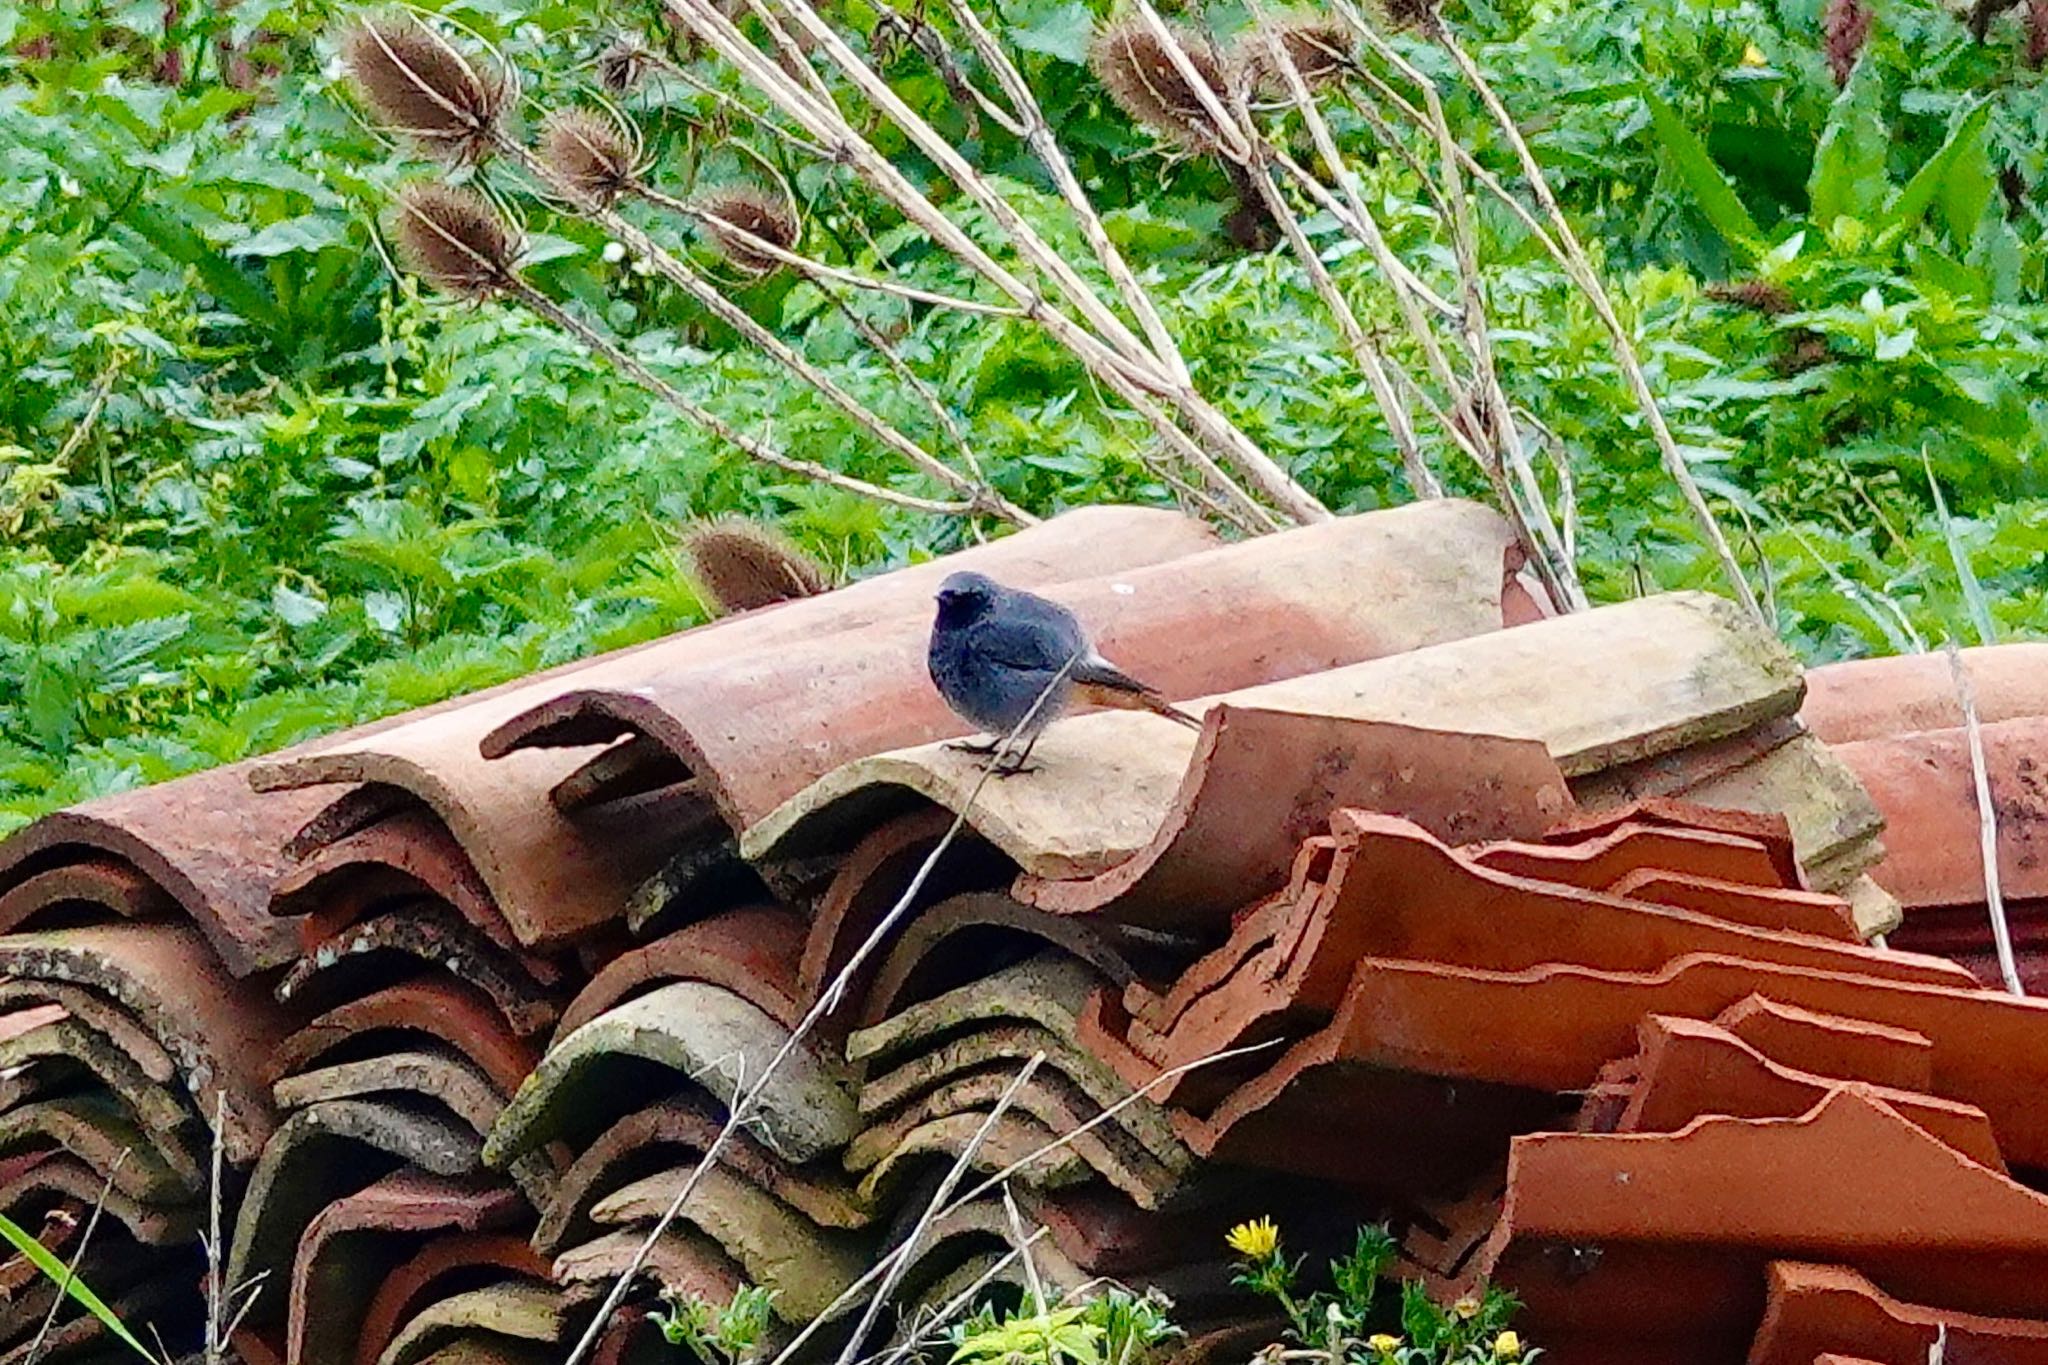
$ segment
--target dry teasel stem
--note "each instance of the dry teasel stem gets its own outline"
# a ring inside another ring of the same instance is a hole
[[[345,66],[360,95],[380,125],[409,137],[433,155],[458,163],[478,161],[489,155],[508,99],[508,85],[498,74],[480,70],[443,37],[411,15],[399,14],[363,19],[347,29],[340,44]]]
[[[1753,279],[1708,285],[1703,292],[1709,299],[1746,308],[1770,316],[1796,311],[1796,302],[1784,286],[1765,280]]]
[[[614,119],[593,110],[567,109],[552,112],[544,119],[539,136],[538,157],[551,183],[573,201],[587,206],[606,207],[631,188],[636,178],[636,152],[631,140]]]
[[[455,296],[478,301],[497,296],[512,287],[517,279],[515,267],[520,248],[518,236],[493,204],[477,192],[433,182],[413,182],[398,191],[395,214],[395,233],[401,257],[407,266],[441,290]]]
[[[732,187],[711,191],[692,205],[718,250],[735,266],[752,274],[762,274],[775,270],[782,263],[745,240],[750,235],[786,252],[794,248],[799,228],[794,215],[780,199],[752,187]]]
[[[1267,42],[1268,36],[1276,38],[1306,85],[1312,89],[1325,88],[1346,78],[1358,69],[1356,42],[1350,29],[1341,22],[1312,15],[1282,15],[1265,21],[1245,33],[1237,43],[1238,61],[1262,99],[1287,99],[1290,92],[1283,72],[1276,69]]]
[[[737,516],[688,526],[681,534],[681,548],[708,607],[720,616],[828,592],[830,584],[824,569],[782,535],[770,528]]]
[[[1216,148],[1221,139],[1201,94],[1192,87],[1156,32],[1138,17],[1125,17],[1101,26],[1091,42],[1087,64],[1121,110],[1132,119],[1159,134],[1196,150]],[[1192,69],[1200,75],[1219,104],[1227,104],[1225,71],[1208,43],[1185,31],[1174,34]]]

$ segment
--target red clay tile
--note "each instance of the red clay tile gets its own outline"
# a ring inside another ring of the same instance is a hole
[[[1767,1268],[1767,1306],[1749,1356],[1749,1365],[1802,1365],[1830,1353],[1848,1353],[1887,1365],[1926,1365],[1941,1338],[1946,1360],[1961,1365],[2044,1365],[2048,1360],[2048,1322],[1979,1316],[1936,1310],[1890,1297],[1864,1276],[1845,1267],[1792,1261],[1773,1261]]]
[[[0,982],[0,1008],[26,1007],[4,1017],[17,1032],[63,1014],[82,1020],[113,1041],[154,1081],[165,1084],[177,1078],[178,1064],[135,1016],[111,999],[88,988],[49,980],[14,979]],[[0,1037],[6,1033],[6,1027],[0,1025]]]
[[[226,1157],[238,1165],[254,1160],[275,1123],[262,1067],[265,1056],[296,1022],[293,1013],[276,1005],[256,984],[229,977],[200,933],[181,925],[119,923],[0,937],[0,978],[13,982],[49,982],[78,987],[107,997],[141,1024],[176,1061],[181,1081],[192,1094],[197,1111],[211,1123],[217,1096],[223,1105]]]
[[[664,1232],[645,1259],[635,1278],[661,1290],[726,1304],[747,1282],[738,1266],[711,1239],[693,1228],[681,1227]],[[634,1262],[647,1236],[644,1231],[628,1230],[610,1233],[558,1254],[551,1267],[551,1278],[567,1287],[591,1286],[594,1293],[603,1293]]]
[[[85,856],[28,873],[0,893],[0,934],[37,927],[40,917],[74,916],[82,912],[95,918],[160,919],[176,912],[176,902],[160,887],[127,862],[116,858]]]
[[[74,1078],[113,1096],[136,1122],[148,1129],[169,1130],[199,1126],[199,1117],[184,1100],[181,1087],[175,1090],[153,1080],[118,1043],[80,1019],[67,1016],[0,1042],[0,1108],[10,1091],[33,1095],[46,1088],[35,1084],[40,1077],[50,1077],[52,1091],[67,1088],[65,1081]]]
[[[1949,958],[1969,970],[1980,983],[2004,990],[2003,976],[1987,907],[1981,903],[1961,906],[1924,906],[1916,908],[1908,920],[1886,936],[1889,945],[1900,950],[1934,954]],[[2017,973],[2023,989],[2030,995],[2048,994],[2048,900],[2014,900],[2004,901],[2005,916]]]
[[[1759,928],[1778,929],[1851,943],[1863,942],[1850,902],[1843,897],[1798,890],[1754,887],[1707,877],[1679,874],[1654,866],[1626,874],[1604,889],[1614,896],[1692,911]]]
[[[1303,839],[1323,832],[1333,811],[1353,805],[1400,815],[1453,844],[1536,835],[1575,809],[1563,776],[1541,742],[1337,717],[1291,714],[1225,704],[1212,708],[1174,801],[1153,839],[1128,860],[1092,878],[1057,882],[1023,874],[1012,891],[1020,901],[1063,914],[1102,913],[1116,920],[1195,932],[1218,927],[1235,909],[1285,883]]]
[[[1132,969],[1118,949],[1117,926],[1091,918],[1055,914],[1022,905],[1008,896],[993,892],[968,892],[931,905],[902,927],[877,969],[859,1011],[862,1027],[873,1026],[904,1008],[984,976],[994,965],[1026,956],[1047,945],[1091,966],[1110,984],[1121,985],[1132,980]]]
[[[134,1240],[149,1246],[187,1246],[199,1227],[201,1209],[197,1205],[148,1203],[106,1183],[104,1174],[69,1152],[49,1152],[0,1182],[0,1210],[25,1223],[19,1212],[24,1204],[75,1206],[87,1210],[103,1199],[106,1215],[115,1218]],[[0,1283],[0,1297],[4,1297],[5,1285]]]
[[[1922,1033],[1840,1016],[1814,1012],[1758,995],[1752,995],[1720,1011],[1711,1021],[1777,1062],[1813,1073],[1863,1080],[1872,1084],[1927,1093],[1933,1091],[1934,1044]]]
[[[1751,1119],[1795,1118],[1808,1112],[1848,1078],[1819,1075],[1780,1065],[1732,1034],[1706,1022],[1653,1014],[1639,1028],[1640,1051],[1629,1063],[1635,1071],[1629,1098],[1612,1131],[1671,1133],[1706,1115]],[[1907,1090],[1870,1086],[1868,1093],[1951,1148],[1990,1170],[2006,1171],[1987,1117],[1978,1109]]]
[[[1871,874],[1911,912],[1922,906],[1981,904],[1985,896],[1974,780],[1965,731],[1959,728],[1844,743],[1834,750],[1867,788],[1885,817],[1887,855]],[[2048,897],[2048,756],[2048,717],[2037,716],[1984,725],[1981,732],[1993,802],[1998,818],[2000,880],[2004,895],[2015,900]]]
[[[498,1278],[485,1284],[427,1301],[394,1335],[380,1357],[380,1365],[424,1365],[436,1359],[447,1365],[446,1355],[454,1349],[465,1362],[504,1361],[506,1365],[539,1365],[552,1357],[563,1332],[563,1297],[554,1287],[534,1278]]]
[[[507,951],[519,946],[497,909],[488,889],[447,827],[428,810],[410,805],[318,847],[276,882],[271,905],[272,913],[293,917],[320,911],[330,934],[342,926],[371,916],[389,904],[431,897],[447,904]]]
[[[1523,1297],[1533,1338],[1554,1324],[1576,1325],[1614,1310],[1613,1294],[1630,1289],[1646,1338],[1681,1326],[1703,1337],[1754,1323],[1753,1290],[1737,1298],[1715,1287],[1757,1274],[1764,1262],[1787,1257],[1850,1264],[1899,1296],[1944,1309],[2004,1316],[2039,1316],[2048,1309],[2048,1198],[1968,1160],[1858,1087],[1850,1085],[1796,1120],[1705,1119],[1674,1135],[1539,1134],[1514,1139],[1506,1210],[1479,1269]],[[1574,1277],[1564,1250],[1596,1246],[1600,1253]]]
[[[479,1276],[544,1281],[549,1277],[549,1266],[524,1239],[511,1233],[467,1230],[434,1236],[414,1256],[385,1273],[364,1305],[353,1347],[353,1365],[374,1365],[408,1321],[434,1300],[437,1282],[474,1283]],[[343,1352],[330,1356],[300,1357],[309,1365],[350,1358]]]
[[[282,964],[292,956],[290,931],[268,913],[269,886],[288,866],[281,852],[284,841],[322,802],[299,793],[273,801],[248,800],[248,764],[235,764],[157,785],[107,796],[48,815],[0,842],[0,893],[65,864],[121,865],[157,886],[199,925],[230,972],[237,976]],[[132,889],[113,893],[132,898]]]
[[[538,1063],[540,1051],[516,1035],[501,1010],[482,992],[460,980],[439,974],[400,982],[343,1003],[322,1014],[278,1044],[269,1060],[271,1082],[317,1065],[326,1054],[371,1034],[387,1034],[394,1045],[410,1036],[430,1038],[457,1051],[490,1078],[501,1094],[509,1097]]]
[[[329,1101],[362,1098],[403,1099],[448,1112],[481,1136],[489,1129],[506,1101],[487,1078],[450,1049],[426,1045],[403,1050],[384,1052],[296,1073],[279,1081],[274,1090],[280,1109],[291,1110]]]
[[[805,940],[805,923],[796,913],[776,906],[757,906],[727,911],[689,925],[648,944],[628,950],[611,959],[567,1006],[554,1034],[558,1040],[618,1004],[668,982],[691,979],[718,986],[754,1004],[786,1028],[794,1028],[805,1008],[796,993],[798,964]]]
[[[346,1359],[368,1340],[363,1330],[366,1306],[392,1264],[427,1237],[454,1231],[505,1228],[518,1221],[524,1208],[516,1193],[504,1186],[455,1181],[404,1168],[325,1206],[311,1219],[298,1243],[286,1287],[289,1303],[285,1355],[292,1365],[314,1365]]]
[[[559,1006],[540,986],[527,956],[503,951],[446,907],[429,900],[350,926],[320,946],[285,974],[276,987],[279,1000],[301,1000],[344,993],[350,980],[376,985],[387,979],[374,971],[380,959],[407,959],[439,969],[481,988],[520,1035],[532,1035],[550,1026],[559,1015]]]
[[[1506,874],[1590,890],[1604,890],[1628,875],[1653,871],[1708,878],[1764,890],[1803,889],[1784,880],[1784,867],[1760,841],[1698,829],[1627,822],[1602,835],[1567,844],[1503,842],[1460,851],[1478,865]]]
[[[1964,724],[1951,669],[1943,653],[1924,653],[1836,663],[1809,670],[1801,718],[1826,743],[1837,744],[1953,728]],[[2020,642],[1961,650],[1980,721],[1986,724],[2048,714],[2048,644]]]
[[[1143,567],[1070,565],[1038,589],[1072,606],[1108,655],[1175,698],[1287,678],[1502,627],[1502,566],[1512,540],[1498,515],[1469,503],[1441,501],[1344,518]],[[656,739],[711,791],[733,829],[744,829],[828,771],[853,758],[964,732],[926,677],[922,646],[929,627],[929,602],[911,598],[863,629],[781,640],[772,652],[678,658],[671,670],[615,690],[586,689],[551,700],[487,737],[485,750],[496,755],[551,738],[576,744],[633,731]],[[1349,589],[1367,580],[1377,586],[1370,596]],[[1226,617],[1237,624],[1227,632],[1214,629]]]
[[[190,1201],[203,1188],[199,1164],[187,1141],[175,1133],[149,1130],[137,1126],[131,1113],[103,1093],[87,1091],[17,1105],[0,1113],[0,1157],[55,1148],[74,1154],[131,1198],[146,1204],[176,1204]]]
[[[579,1154],[560,1179],[556,1195],[543,1210],[533,1241],[542,1252],[556,1252],[566,1243],[597,1235],[587,1216],[590,1205],[608,1193],[649,1173],[692,1162],[710,1147],[722,1125],[722,1115],[700,1097],[684,1094],[629,1114],[604,1131]],[[821,1226],[852,1230],[868,1226],[875,1213],[858,1199],[831,1159],[808,1166],[791,1166],[743,1131],[731,1138],[720,1155],[720,1163]]]
[[[47,1025],[66,1019],[70,1015],[62,1004],[46,1003],[0,1013],[0,1044]]]
[[[907,611],[914,600],[918,616],[938,578],[969,561],[993,562],[1017,582],[1040,581],[1032,574],[1068,574],[1171,559],[1214,542],[1207,531],[1188,519],[1137,509],[1099,509],[965,555],[744,616],[514,684],[449,707],[400,718],[371,733],[348,736],[257,765],[251,780],[267,791],[363,780],[404,789],[435,811],[458,839],[514,933],[524,943],[561,943],[616,917],[632,889],[661,866],[673,843],[659,827],[644,827],[632,837],[589,838],[548,799],[548,792],[591,756],[587,750],[529,751],[486,762],[478,744],[507,721],[562,696],[572,677],[577,688],[641,687],[687,659],[761,659],[772,644],[812,639]],[[583,746],[610,738],[616,730],[568,737],[570,745]]]

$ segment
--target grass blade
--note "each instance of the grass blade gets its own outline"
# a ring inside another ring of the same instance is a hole
[[[157,1357],[121,1321],[112,1309],[82,1281],[69,1275],[67,1267],[32,1235],[9,1218],[0,1214],[0,1235],[53,1282],[63,1287],[65,1293],[96,1318],[115,1336],[145,1359],[154,1362]]]

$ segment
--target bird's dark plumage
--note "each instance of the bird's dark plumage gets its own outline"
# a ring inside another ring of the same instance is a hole
[[[1196,729],[1202,722],[1173,707],[1154,689],[1123,672],[1095,651],[1078,619],[1065,606],[1029,592],[1007,588],[978,573],[959,572],[942,582],[928,656],[933,684],[955,712],[999,740],[1032,716],[1025,737],[1034,741],[1041,730],[1076,700],[1096,705],[1149,710]],[[1034,716],[1031,709],[1050,685],[1052,692]]]

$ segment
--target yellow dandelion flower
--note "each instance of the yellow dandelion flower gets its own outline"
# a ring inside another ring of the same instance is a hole
[[[1233,1250],[1250,1260],[1266,1260],[1275,1254],[1279,1241],[1279,1230],[1270,1218],[1262,1218],[1235,1226],[1226,1236],[1226,1243]]]
[[[1390,1334],[1380,1333],[1369,1337],[1366,1343],[1369,1349],[1382,1356],[1390,1356],[1401,1344],[1401,1338]]]
[[[1479,1314],[1482,1308],[1481,1302],[1478,1298],[1468,1295],[1457,1300],[1453,1306],[1453,1313],[1461,1320],[1471,1320]]]
[[[1510,1330],[1500,1333],[1493,1343],[1493,1354],[1497,1360],[1508,1361],[1518,1360],[1522,1354],[1522,1347],[1517,1333]]]
[[[1762,67],[1768,64],[1765,54],[1754,43],[1746,44],[1741,60],[1742,65],[1748,67]]]

